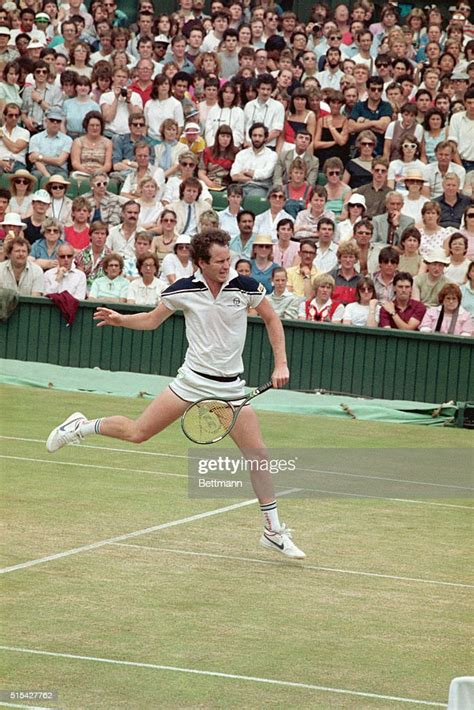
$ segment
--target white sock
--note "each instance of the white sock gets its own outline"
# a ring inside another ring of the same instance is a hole
[[[87,420],[78,427],[79,434],[83,437],[92,434],[100,434],[100,425],[103,419],[99,418],[100,419]]]
[[[281,527],[279,520],[277,505],[276,500],[271,503],[265,504],[261,504],[260,506],[264,519],[264,526],[270,531],[279,531]]]

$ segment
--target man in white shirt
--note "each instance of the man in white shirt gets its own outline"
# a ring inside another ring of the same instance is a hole
[[[365,64],[369,69],[370,75],[374,73],[374,65],[375,61],[372,52],[373,34],[368,30],[363,30],[357,34],[356,39],[359,52],[350,58],[357,64]]]
[[[66,291],[79,300],[84,300],[86,296],[87,279],[85,273],[76,267],[74,261],[74,250],[71,244],[67,242],[58,247],[57,254],[58,266],[47,271],[45,275],[45,295],[59,293]]]
[[[139,94],[127,88],[127,84],[129,77],[129,70],[125,67],[116,69],[113,73],[113,79],[112,90],[101,95],[99,102],[105,123],[105,132],[110,136],[127,134],[129,131],[128,119],[130,114],[143,110],[143,103]]]
[[[460,180],[460,188],[463,189],[466,172],[463,167],[453,162],[453,145],[449,140],[439,142],[435,149],[436,162],[429,163],[423,170],[425,183],[426,187],[421,192],[431,199],[437,198],[443,194],[443,179],[447,172],[457,174]]]
[[[135,238],[140,210],[140,204],[133,200],[130,200],[122,206],[122,222],[111,229],[107,238],[106,245],[112,251],[120,255],[125,258],[133,257],[135,253]]]
[[[244,145],[249,145],[250,129],[255,123],[262,123],[268,130],[267,146],[275,148],[278,137],[283,129],[285,116],[283,104],[270,97],[276,86],[275,78],[270,74],[265,73],[258,76],[256,84],[257,94],[257,98],[247,103],[244,109],[245,132],[246,136]]]
[[[337,266],[338,262],[337,255],[337,246],[333,241],[335,233],[335,224],[330,218],[322,217],[318,223],[318,242],[317,255],[312,264],[317,268],[319,272],[328,273]]]
[[[215,13],[211,16],[211,20],[213,28],[205,37],[201,46],[201,52],[216,52],[223,37],[223,34],[228,27],[228,17],[226,13],[221,11]]]
[[[249,134],[252,146],[238,153],[231,169],[232,180],[242,184],[244,196],[253,195],[251,196],[265,197],[272,184],[272,180],[277,158],[276,152],[265,146],[269,133],[268,128],[262,123],[256,123],[250,127]]]
[[[3,110],[4,123],[0,130],[0,168],[3,172],[12,173],[26,166],[26,154],[31,132],[17,125],[20,118],[20,110],[17,104],[13,103],[7,103]]]
[[[325,89],[330,88],[336,90],[340,90],[340,80],[344,77],[344,73],[341,71],[340,66],[342,55],[340,50],[336,48],[331,48],[326,53],[327,65],[327,69],[316,74],[316,79],[319,81],[321,89]]]
[[[474,170],[474,87],[470,87],[466,92],[464,98],[465,111],[459,112],[453,115],[450,122],[448,131],[449,139],[457,143],[459,154],[466,172]]]

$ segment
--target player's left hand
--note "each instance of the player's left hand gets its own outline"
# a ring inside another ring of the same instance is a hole
[[[274,388],[282,388],[288,383],[289,379],[289,370],[286,364],[285,365],[275,366],[274,370],[272,374],[272,383]]]

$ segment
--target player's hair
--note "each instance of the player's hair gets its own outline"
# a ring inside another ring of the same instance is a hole
[[[219,246],[227,247],[230,241],[230,237],[228,233],[220,229],[209,229],[196,235],[191,242],[191,257],[195,265],[198,266],[199,261],[210,262],[210,250],[213,244],[217,244]]]

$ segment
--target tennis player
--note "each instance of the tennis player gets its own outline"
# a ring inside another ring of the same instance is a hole
[[[288,382],[289,374],[286,358],[284,333],[280,319],[266,300],[264,288],[251,278],[239,276],[230,266],[229,234],[216,228],[195,236],[191,244],[193,261],[196,268],[194,276],[178,280],[162,292],[160,304],[152,311],[126,315],[104,307],[98,307],[93,317],[99,326],[118,326],[139,330],[155,330],[179,308],[184,312],[188,345],[184,363],[171,383],[145,410],[137,420],[116,416],[89,420],[77,411],[51,432],[46,445],[51,454],[65,445],[79,443],[86,435],[97,434],[137,443],[144,442],[160,432],[182,415],[190,403],[209,396],[226,400],[245,397],[242,354],[246,335],[248,306],[254,308],[265,323],[274,356],[275,365],[272,375],[272,385],[279,389]],[[252,486],[259,501],[264,520],[264,530],[259,542],[265,547],[277,551],[290,558],[301,559],[306,555],[293,543],[289,529],[279,521],[272,476],[263,468],[250,473]],[[251,406],[245,406],[240,413],[230,435],[242,452],[252,449],[252,456],[267,457],[257,417]]]

